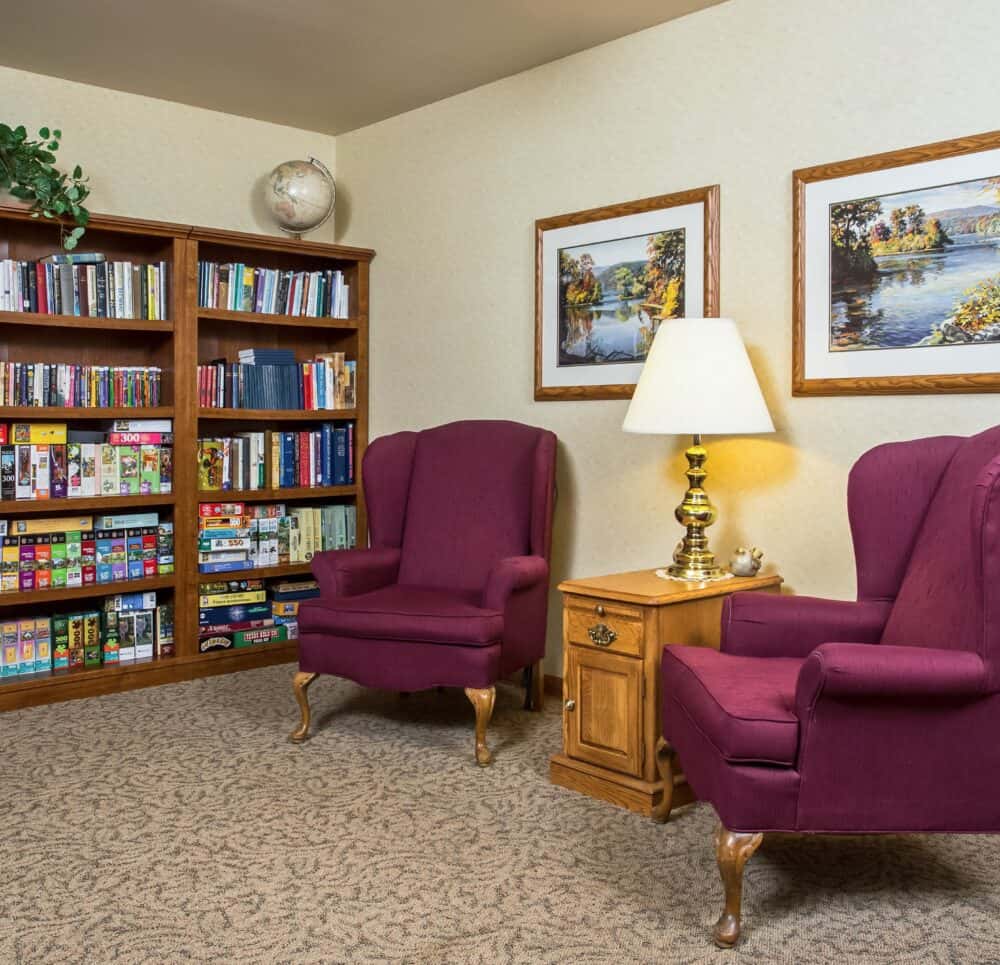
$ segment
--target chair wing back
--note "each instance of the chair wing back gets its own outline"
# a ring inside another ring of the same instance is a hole
[[[1000,472],[1000,426],[960,441],[938,485],[920,531],[881,642],[887,644],[978,651],[985,659],[998,644],[997,605],[1000,586],[997,582],[1000,548],[1000,490],[997,483]]]
[[[494,564],[503,557],[536,554],[547,557],[551,522],[556,437],[551,432],[507,421],[460,421],[421,432],[415,440],[403,531],[399,583],[470,590],[482,589]]]
[[[857,591],[859,600],[893,600],[898,594],[923,522],[945,470],[964,437],[942,436],[876,446],[861,456],[850,471],[848,482],[848,509],[857,569]]]
[[[417,432],[400,432],[374,440],[366,450],[362,465],[362,477],[365,493],[371,546],[378,549],[399,548],[402,542]]]

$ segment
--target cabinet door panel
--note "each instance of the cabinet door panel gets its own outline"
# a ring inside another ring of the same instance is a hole
[[[639,777],[642,765],[641,715],[639,710],[642,684],[642,662],[636,659],[592,650],[588,648],[571,646],[567,653],[568,683],[565,696],[574,702],[572,710],[566,710],[567,753],[572,757]]]

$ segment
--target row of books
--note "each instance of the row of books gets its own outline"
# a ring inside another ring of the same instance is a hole
[[[213,408],[245,408],[319,410],[352,409],[357,405],[357,362],[347,360],[342,352],[323,353],[305,362],[297,362],[293,351],[284,349],[249,349],[240,352],[238,363],[220,359],[198,365],[199,406]]]
[[[155,592],[127,594],[105,598],[103,609],[47,616],[28,617],[0,622],[0,679],[36,673],[88,669],[174,655],[174,609],[172,603],[158,603]]]
[[[333,270],[307,272],[255,267],[239,263],[222,263],[199,261],[199,306],[267,314],[281,314],[294,316],[344,318],[349,316],[349,287],[341,271]]]
[[[316,581],[308,580],[277,583],[266,589],[262,580],[249,579],[201,584],[199,599],[199,652],[242,647],[297,638],[299,601],[320,595]]]
[[[199,488],[203,491],[250,490],[303,487],[310,488],[354,484],[354,422],[343,424],[324,424],[318,429],[302,431],[286,431],[242,432],[230,437],[198,439]]]
[[[328,550],[350,548],[356,545],[356,506],[337,504],[318,507],[296,507],[286,508],[285,504],[248,504],[232,502],[228,503],[201,503],[199,509],[199,572],[209,574],[308,562],[316,553]]]
[[[173,480],[173,438],[170,420],[116,420],[109,431],[68,429],[65,423],[18,423],[0,426],[0,500],[30,500],[65,499],[121,495],[159,495],[171,493]],[[147,426],[161,427],[151,431]]]
[[[16,520],[0,520],[0,593],[80,587],[97,584],[108,584],[171,574],[175,571],[173,522],[161,520],[156,512],[99,516],[53,517]]]
[[[0,310],[6,311],[108,318],[163,320],[169,318],[168,263],[163,261],[147,264],[138,264],[128,261],[109,261],[100,253],[76,253],[67,256],[73,263],[52,263],[49,258],[38,261],[22,261],[7,259],[0,261]]]
[[[162,368],[153,366],[92,366],[67,363],[25,362],[0,362],[0,406],[53,406],[78,408],[117,407],[144,407],[157,406],[161,403]]]

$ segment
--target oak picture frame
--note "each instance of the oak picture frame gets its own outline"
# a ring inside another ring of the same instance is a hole
[[[918,146],[793,170],[793,311],[792,396],[883,395],[992,392],[1000,392],[1000,372],[921,374],[901,374],[836,378],[808,376],[806,371],[807,333],[807,264],[806,193],[809,185],[849,177],[1000,149],[1000,130],[935,142]],[[930,351],[943,351],[938,347]]]
[[[539,401],[566,401],[631,399],[635,388],[635,382],[589,385],[546,385],[544,380],[543,357],[544,328],[543,323],[543,261],[545,234],[552,230],[695,204],[704,206],[701,217],[702,235],[701,256],[703,265],[702,294],[702,313],[706,318],[719,315],[719,213],[720,191],[719,184],[616,204],[540,219],[535,222],[535,375],[534,400]]]

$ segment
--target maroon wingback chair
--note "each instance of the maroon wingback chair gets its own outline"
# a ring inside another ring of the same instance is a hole
[[[731,946],[739,937],[743,867],[767,832],[832,833],[941,833],[1000,832],[1000,426],[971,437],[938,437],[880,446],[861,456],[849,475],[848,506],[857,566],[857,602],[838,602],[806,597],[734,594],[723,608],[721,650],[665,646],[662,664],[663,741],[657,751],[661,774],[671,782],[675,753],[696,796],[712,803],[720,819],[715,848],[726,900],[714,934],[718,945]]]
[[[366,449],[362,474],[369,518],[370,548],[320,553],[311,562],[322,595],[301,605],[299,670],[293,681],[302,721],[290,738],[297,743],[307,738],[310,718],[306,689],[319,673],[344,677],[366,686],[409,692],[441,686],[463,687],[476,711],[476,761],[485,767],[492,760],[485,739],[499,678],[529,667],[529,704],[541,711],[555,471],[556,436],[551,432],[508,421],[461,421],[420,432],[402,432],[378,439]]]

